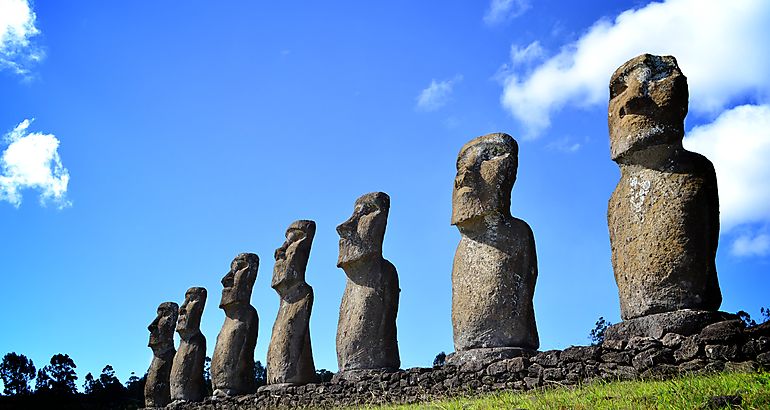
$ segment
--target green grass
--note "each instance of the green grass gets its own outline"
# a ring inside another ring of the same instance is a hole
[[[665,381],[638,381],[594,382],[571,388],[555,388],[519,393],[507,392],[478,397],[448,399],[421,404],[377,407],[367,407],[371,409],[439,409],[443,410],[458,409],[598,409],[702,409],[713,396],[738,395],[742,396],[742,405],[737,408],[750,409],[770,409],[770,372],[758,373],[727,373],[685,376]]]

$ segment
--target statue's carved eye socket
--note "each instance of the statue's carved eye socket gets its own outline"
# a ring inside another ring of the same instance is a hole
[[[610,85],[610,99],[612,99],[623,93],[627,87],[627,86],[623,80],[619,79],[615,81]]]

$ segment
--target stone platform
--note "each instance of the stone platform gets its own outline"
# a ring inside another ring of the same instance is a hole
[[[431,368],[416,368],[394,371],[368,371],[356,373],[355,377],[336,377],[333,382],[300,386],[276,386],[265,388],[254,394],[227,398],[208,398],[202,403],[180,403],[171,405],[167,408],[191,410],[220,409],[224,410],[317,407],[323,408],[400,403],[416,403],[455,396],[463,396],[502,391],[521,391],[543,387],[572,385],[591,380],[626,380],[644,378],[669,378],[680,374],[724,371],[728,370],[749,371],[760,369],[770,369],[770,322],[747,330],[739,320],[722,320],[698,328],[680,326],[676,328],[688,335],[659,330],[668,325],[642,326],[643,321],[616,327],[628,331],[609,333],[615,339],[608,339],[600,346],[576,346],[561,350],[544,351],[507,358],[493,357],[492,361],[471,360],[462,364]],[[631,333],[635,329],[657,332],[661,337],[633,336],[625,339],[614,336]],[[459,356],[454,354],[452,362]]]

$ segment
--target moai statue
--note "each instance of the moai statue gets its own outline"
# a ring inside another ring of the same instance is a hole
[[[204,377],[204,368],[206,353],[206,339],[200,330],[201,317],[204,309],[207,296],[206,288],[199,287],[192,287],[185,293],[185,300],[180,309],[176,330],[180,336],[180,343],[179,348],[174,357],[170,380],[171,388],[171,400],[176,401],[186,401],[195,402],[203,400],[207,393],[207,388]]]
[[[685,150],[682,145],[685,118],[688,108],[688,89],[686,77],[681,72],[674,57],[644,54],[630,60],[616,70],[611,79],[608,117],[611,157],[620,166],[621,178],[609,201],[608,218],[614,273],[619,292],[621,315],[624,320],[652,314],[685,309],[716,311],[722,303],[715,264],[719,230],[719,217],[717,183],[713,164],[702,155]]]
[[[219,396],[231,396],[252,393],[256,390],[254,367],[254,354],[258,332],[258,318],[257,311],[250,303],[253,286],[256,280],[259,262],[258,256],[252,253],[241,253],[232,261],[230,270],[222,280],[223,288],[221,301],[219,307],[225,311],[226,319],[217,338],[210,369],[214,395]]]
[[[286,241],[275,252],[275,263],[271,286],[279,294],[280,304],[267,355],[267,384],[289,384],[298,385],[316,382],[316,377],[310,339],[309,324],[313,302],[313,290],[305,281],[305,273],[316,228],[315,222],[308,220],[302,220],[291,223],[286,232]]]
[[[511,216],[510,209],[512,188],[516,179],[518,163],[518,144],[512,137],[503,133],[494,133],[473,139],[462,147],[457,158],[457,171],[452,198],[453,203],[451,223],[457,227],[462,236],[454,258],[452,274],[452,310],[453,336],[456,353],[448,358],[449,363],[462,360],[512,357],[540,347],[534,314],[533,299],[538,271],[534,237],[531,229],[526,222]]]
[[[174,328],[178,315],[178,305],[173,302],[164,302],[159,305],[156,318],[148,327],[150,334],[148,346],[153,350],[153,359],[148,370],[144,393],[146,407],[164,407],[170,403],[170,374],[175,353],[174,344]]]
[[[390,203],[390,197],[382,191],[363,195],[356,200],[352,216],[336,228],[340,237],[339,246],[339,256],[337,266],[345,271],[347,281],[341,304],[336,340],[338,364],[340,372],[364,369],[399,369],[400,363],[396,327],[396,319],[400,292],[397,273],[394,265],[382,257],[382,247]]]

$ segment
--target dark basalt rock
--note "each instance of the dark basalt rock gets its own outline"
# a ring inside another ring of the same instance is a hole
[[[653,314],[623,321],[608,327],[605,333],[605,345],[611,340],[628,340],[634,337],[649,337],[661,339],[668,333],[676,333],[683,336],[689,336],[700,332],[707,325],[736,318],[736,316],[728,313],[692,310],[685,309],[671,312]]]

